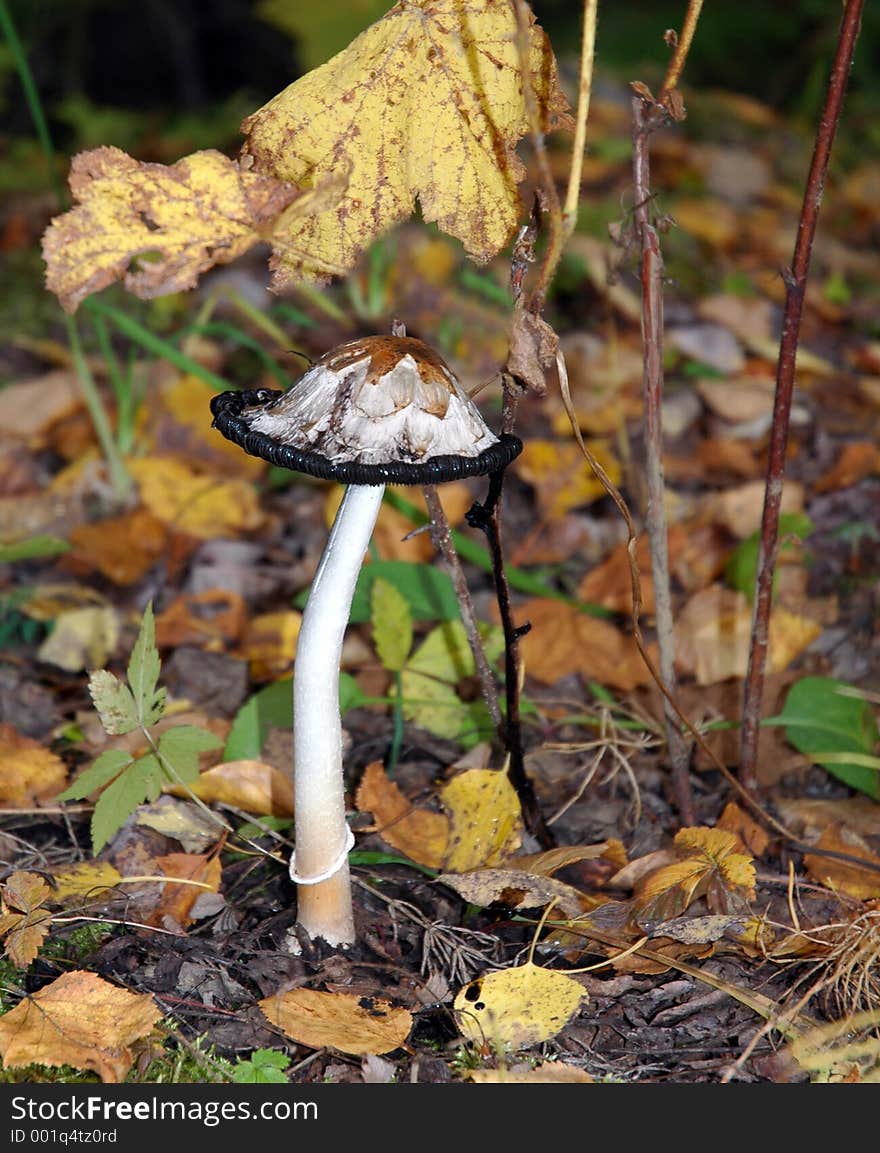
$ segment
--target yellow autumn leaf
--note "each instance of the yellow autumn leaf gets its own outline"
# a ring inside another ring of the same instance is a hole
[[[53,874],[52,903],[63,903],[71,899],[79,901],[107,896],[112,889],[122,881],[121,875],[109,862],[96,860],[79,862],[68,869]]]
[[[204,539],[253,530],[261,525],[263,518],[256,491],[250,483],[235,479],[229,480],[216,475],[192,472],[182,461],[171,458],[154,457],[129,462],[129,469],[138,484],[143,503],[157,518],[181,532]]]
[[[404,1045],[412,1024],[412,1015],[407,1010],[380,999],[353,994],[335,993],[305,988],[300,988],[264,999],[257,1004],[268,1021],[297,1043],[316,1049],[327,1047],[355,1055],[388,1053]]]
[[[284,238],[290,249],[281,255],[281,228],[273,235],[275,288],[297,277],[320,280],[325,272],[314,257],[347,270],[378,235],[411,216],[418,198],[423,218],[460,239],[471,258],[483,263],[504,248],[519,218],[517,187],[525,172],[514,147],[528,129],[521,74],[514,6],[477,0],[409,0],[397,4],[330,61],[299,79],[244,122],[245,152],[254,158],[255,168],[301,187],[310,186],[348,166],[348,188],[339,203],[322,213],[290,220]],[[568,127],[569,119],[549,41],[530,15],[529,65],[544,128]]]
[[[739,837],[729,831],[716,828],[695,827],[681,829],[674,839],[674,849],[680,860],[649,873],[635,888],[634,900],[640,924],[667,921],[676,918],[698,897],[706,896],[711,910],[721,913],[742,911],[755,894],[755,869],[750,855],[735,851],[740,847]]]
[[[0,722],[0,807],[26,807],[52,798],[63,789],[67,782],[67,769],[62,759],[35,740],[17,732],[13,725]]]
[[[38,651],[38,659],[71,673],[103,667],[115,651],[119,637],[120,626],[116,610],[108,605],[75,609],[61,613],[54,622],[51,633],[42,643]]]
[[[201,773],[197,780],[185,786],[169,785],[162,790],[182,798],[193,794],[206,803],[229,805],[255,815],[291,816],[293,812],[293,788],[291,779],[274,766],[255,760],[225,761]]]
[[[441,790],[440,798],[450,822],[449,833],[443,864],[448,872],[460,873],[496,865],[512,855],[521,843],[522,822],[519,800],[504,770],[469,769],[455,777]]]
[[[79,1069],[96,1071],[104,1083],[121,1083],[134,1061],[133,1043],[147,1035],[163,1014],[150,995],[132,993],[117,987],[88,972],[75,970],[63,975],[24,1000],[0,1018],[0,1052],[6,1069],[38,1064],[53,1066],[71,1065]]]
[[[67,312],[74,312],[84,298],[121,279],[129,291],[143,299],[193,288],[201,274],[213,266],[234,260],[262,238],[267,226],[298,197],[297,189],[269,175],[259,174],[213,150],[197,152],[171,166],[139,162],[117,148],[103,147],[75,156],[68,181],[77,206],[52,221],[43,237],[43,253],[47,268],[47,287],[56,294]]]
[[[551,519],[563,516],[573,509],[591,504],[606,495],[605,489],[582,454],[579,445],[573,441],[530,439],[513,466],[520,478],[533,486],[538,504],[543,515]],[[614,484],[620,484],[621,466],[611,451],[607,441],[596,440],[585,443]]]
[[[302,612],[290,609],[255,615],[246,626],[242,643],[242,654],[249,663],[251,676],[256,680],[274,680],[290,674],[292,669],[302,620]]]
[[[542,1043],[558,1033],[587,999],[587,992],[575,979],[562,972],[544,969],[530,962],[523,965],[483,975],[463,987],[455,997],[454,1006],[462,1035],[475,1043],[503,1049],[519,1049]]]

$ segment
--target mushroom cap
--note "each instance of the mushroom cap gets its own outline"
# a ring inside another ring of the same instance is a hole
[[[422,341],[410,337],[374,336],[348,342],[323,355],[289,391],[259,390],[223,392],[211,401],[214,427],[245,450],[272,463],[326,479],[355,484],[428,484],[492,472],[510,463],[523,448],[518,438],[508,435],[496,436],[486,425],[477,408],[438,353]]]

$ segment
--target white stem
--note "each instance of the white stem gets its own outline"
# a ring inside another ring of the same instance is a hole
[[[304,879],[319,877],[341,864],[329,877],[314,884],[298,884],[298,921],[312,937],[322,937],[331,945],[351,944],[355,940],[347,850],[350,838],[345,818],[345,796],[342,757],[342,731],[339,704],[339,683],[341,652],[356,583],[381,504],[385,486],[347,486],[318,568],[302,620],[294,669],[294,746],[295,876]]]

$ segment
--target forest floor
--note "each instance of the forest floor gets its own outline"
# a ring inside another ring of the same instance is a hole
[[[880,796],[871,767],[880,676],[880,299],[877,198],[880,167],[844,146],[827,187],[807,298],[787,469],[784,532],[763,716],[778,717],[798,689],[821,730],[832,679],[852,686],[842,746],[857,766],[848,778],[813,762],[791,726],[762,729],[756,793],[737,791],[738,732],[782,301],[811,139],[764,106],[729,93],[701,96],[689,120],[651,140],[666,267],[666,472],[680,705],[729,772],[695,749],[690,774],[695,820],[685,831],[669,776],[658,692],[633,643],[624,524],[575,449],[556,385],[519,403],[517,430],[527,447],[506,475],[502,523],[516,625],[532,624],[522,642],[524,763],[556,846],[543,848],[517,823],[453,869],[431,838],[462,830],[462,805],[442,798],[451,778],[502,763],[466,651],[451,635],[447,586],[420,600],[425,569],[440,570],[415,490],[398,490],[383,509],[369,564],[404,595],[422,664],[405,667],[396,709],[394,672],[382,666],[368,596],[351,624],[343,657],[346,754],[357,943],[343,952],[301,938],[287,862],[291,837],[289,683],[300,613],[339,496],[335,487],[271,471],[212,432],[205,382],[113,335],[113,354],[90,336],[86,351],[117,428],[129,403],[134,496],[115,500],[60,328],[18,335],[0,349],[0,525],[4,547],[0,572],[0,841],[6,914],[35,921],[7,886],[16,872],[43,877],[41,938],[32,954],[8,918],[0,995],[6,1016],[66,974],[92,974],[155,1005],[157,1029],[128,1042],[130,1062],[109,1075],[136,1081],[273,1078],[253,1055],[275,1050],[279,1075],[296,1083],[537,1079],[691,1083],[878,1079],[877,1011],[880,980]],[[357,335],[388,331],[392,317],[441,350],[496,423],[509,313],[504,262],[476,273],[439,234],[412,224],[381,245],[347,287],[271,298],[260,260],[242,260],[161,308],[106,295],[200,365],[248,388],[300,373],[291,346],[312,358]],[[642,524],[641,355],[637,270],[626,242],[628,103],[623,91],[596,99],[582,225],[570,246],[547,312],[562,339],[578,422]],[[194,724],[213,733],[218,748],[201,754],[200,804],[179,789],[133,811],[93,858],[89,823],[95,798],[58,805],[56,795],[108,748],[142,755],[145,744],[104,732],[88,692],[89,671],[106,666],[122,678],[149,603],[169,704],[161,725]],[[405,1040],[364,1056],[328,1003],[325,1042],[299,1038],[270,1017],[268,999],[308,989],[407,1011]],[[499,619],[481,538],[464,521],[485,480],[443,485],[440,499],[465,549],[463,568],[497,668]],[[0,1031],[9,1081],[109,1076],[99,1037],[90,1058],[49,1040],[23,1064],[10,1059],[11,1034]],[[538,1008],[486,979],[531,964],[576,980],[581,1000],[549,1026]],[[47,206],[27,200],[5,209],[3,244],[11,256],[39,242]],[[653,598],[647,552],[640,547],[644,632],[651,643]],[[482,1014],[478,1039],[462,1025],[461,995]],[[441,686],[428,704],[413,687],[420,669]],[[268,317],[290,343],[280,346],[253,317]],[[517,1014],[532,1032],[510,1033]]]

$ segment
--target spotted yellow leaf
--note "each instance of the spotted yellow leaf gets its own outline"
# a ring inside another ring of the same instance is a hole
[[[483,975],[462,988],[455,997],[454,1006],[461,1032],[470,1041],[496,1049],[519,1049],[539,1044],[553,1037],[565,1026],[587,998],[586,990],[573,978],[559,971],[543,969],[530,961],[523,965]]]
[[[521,843],[522,822],[519,800],[504,770],[470,769],[454,777],[442,790],[440,798],[450,820],[449,837],[444,858],[445,871],[460,873],[496,865],[512,855]]]
[[[528,130],[514,5],[480,0],[407,0],[398,3],[330,61],[299,79],[244,122],[245,153],[253,157],[256,169],[305,188],[348,167],[348,189],[337,204],[307,218],[292,219],[286,235],[291,250],[278,259],[280,230],[276,229],[273,262],[276,288],[297,277],[321,279],[325,271],[306,254],[318,254],[326,263],[350,269],[361,252],[381,233],[411,216],[418,197],[423,217],[459,239],[475,261],[487,261],[507,244],[520,213],[516,187],[525,173],[514,146]],[[548,40],[529,13],[528,61],[542,124],[547,129],[568,125],[567,105],[558,84],[556,65]]]

